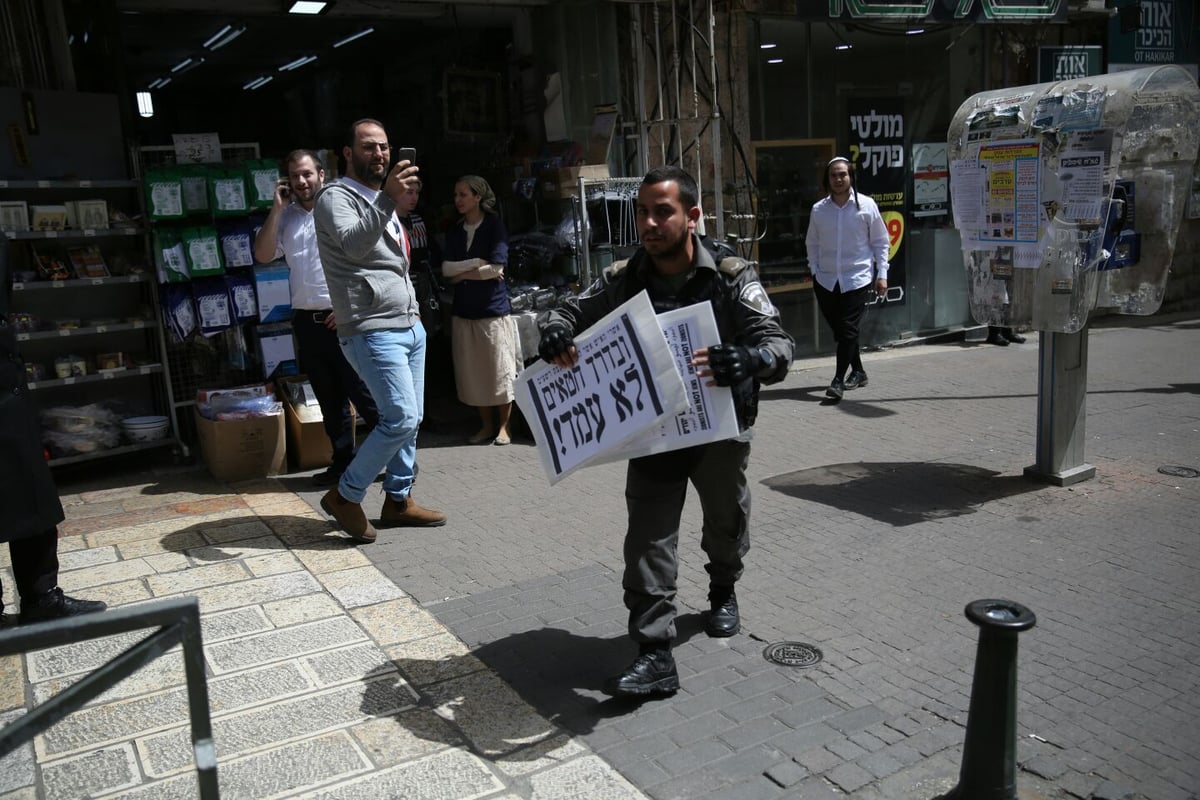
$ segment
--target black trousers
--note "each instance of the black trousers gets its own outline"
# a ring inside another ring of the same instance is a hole
[[[857,289],[843,292],[838,285],[832,291],[824,288],[815,280],[813,285],[819,309],[832,330],[837,346],[837,355],[836,378],[843,378],[847,367],[857,370],[863,370],[859,351],[859,328],[871,290],[870,284]]]
[[[299,351],[298,355],[300,369],[307,375],[322,412],[325,430],[333,446],[332,468],[337,472],[343,471],[353,458],[355,447],[354,428],[352,424],[349,403],[353,402],[356,410],[366,421],[369,430],[378,422],[378,411],[369,391],[342,353],[336,331],[328,329],[324,322],[327,311],[297,310],[293,315],[293,327]]]
[[[57,586],[59,566],[57,555],[58,528],[52,528],[42,533],[28,537],[11,540],[8,544],[16,586],[17,596],[23,599],[31,599],[51,591]]]
[[[746,476],[751,444],[731,439],[629,460],[625,493],[629,521],[624,544],[624,602],[629,611],[628,633],[638,644],[670,644],[675,638],[679,527],[689,482],[696,488],[702,510],[701,547],[709,560],[705,567],[713,586],[732,587],[743,574],[743,558],[749,550],[749,523],[751,498]]]

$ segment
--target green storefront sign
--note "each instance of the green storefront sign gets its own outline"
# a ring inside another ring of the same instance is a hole
[[[1038,83],[1053,82],[1075,79],[1103,73],[1102,62],[1102,48],[1098,46],[1066,46],[1056,47],[1044,46],[1039,48]]]

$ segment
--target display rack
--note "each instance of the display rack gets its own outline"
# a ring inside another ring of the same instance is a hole
[[[82,439],[77,448],[54,446],[49,464],[54,467],[166,447],[183,448],[171,401],[164,337],[158,319],[157,288],[145,260],[149,251],[146,228],[132,222],[107,227],[43,230],[4,230],[11,262],[13,319],[25,318],[16,335],[31,373],[27,386],[38,409],[87,405],[101,401],[114,402],[131,415],[164,414],[170,421],[168,435],[162,439],[87,450]],[[130,212],[137,208],[137,180],[0,180],[0,199],[58,205],[70,199],[103,199]],[[38,279],[38,255],[50,254],[57,258],[77,247],[96,247],[107,276]],[[63,375],[56,374],[57,362],[76,356],[80,366]],[[117,358],[119,366],[101,367],[101,358]]]
[[[163,351],[169,377],[169,388],[172,418],[177,419],[182,442],[196,441],[193,417],[189,410],[195,406],[195,397],[200,389],[226,388],[252,382],[258,377],[253,372],[231,366],[228,350],[229,346],[222,336],[202,341],[195,338],[182,342],[170,340],[163,331]],[[177,165],[176,151],[173,145],[147,145],[133,148],[131,158],[139,184],[148,169]],[[233,142],[220,144],[222,163],[233,163],[259,158],[260,148],[258,142]]]
[[[611,191],[625,192],[636,191],[642,182],[642,178],[581,178],[577,181],[577,192],[572,204],[572,211],[580,238],[578,250],[580,254],[580,285],[585,287],[591,284],[596,277],[592,272],[591,245],[592,226],[586,209],[591,189],[591,199],[595,199],[596,194]]]

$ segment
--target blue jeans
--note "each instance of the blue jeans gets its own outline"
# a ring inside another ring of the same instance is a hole
[[[342,352],[366,385],[378,408],[378,422],[362,444],[340,479],[338,489],[344,499],[361,504],[368,488],[382,469],[386,469],[383,490],[395,500],[405,500],[411,491],[416,472],[416,446],[419,424],[423,416],[426,343],[426,333],[419,321],[412,328],[377,330],[339,339]]]

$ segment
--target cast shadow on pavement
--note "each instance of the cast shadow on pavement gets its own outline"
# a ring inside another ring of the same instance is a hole
[[[627,637],[605,638],[575,634],[559,628],[542,628],[512,634],[480,646],[466,654],[438,659],[393,657],[392,662],[421,695],[420,705],[447,719],[453,719],[480,755],[518,760],[538,758],[542,755],[534,745],[564,732],[572,736],[588,734],[604,719],[627,715],[654,699],[610,698],[600,692],[604,680],[626,668],[636,655],[636,648]],[[458,744],[450,732],[426,725],[414,728],[402,713],[392,718],[413,736],[429,739],[431,733],[445,744]],[[702,632],[701,614],[686,614],[677,617],[677,646]]]
[[[797,498],[860,514],[895,527],[972,514],[980,507],[992,501],[1047,488],[1020,475],[1002,475],[995,471],[964,464],[919,462],[855,462],[820,466],[781,474],[764,479],[762,484],[775,491]]]
[[[210,563],[240,559],[254,554],[247,551],[288,551],[292,550],[323,551],[327,550],[338,551],[357,547],[356,543],[334,528],[329,520],[307,517],[283,515],[257,515],[251,512],[243,516],[205,521],[166,534],[159,540],[165,551],[183,553],[197,561]]]

